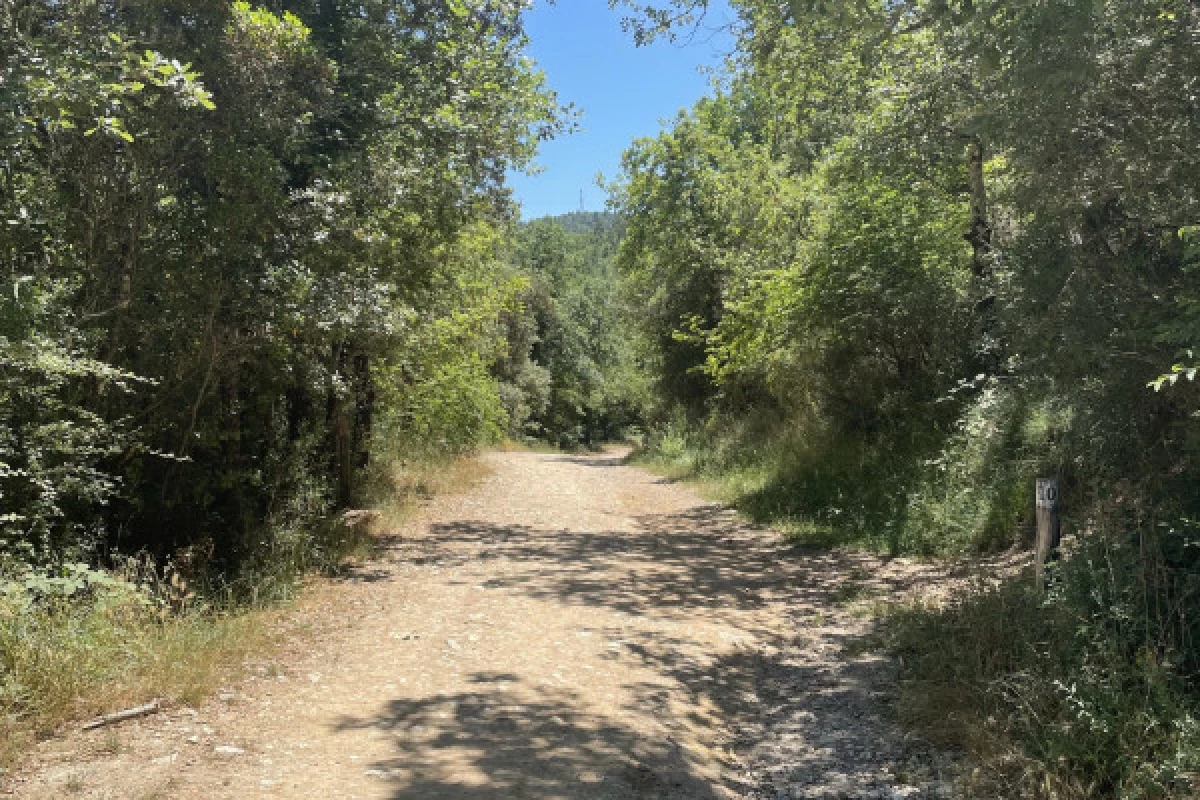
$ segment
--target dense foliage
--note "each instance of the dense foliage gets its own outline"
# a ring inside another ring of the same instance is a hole
[[[0,567],[8,642],[60,615],[45,643],[67,636],[74,606],[53,610],[46,597],[90,598],[79,606],[102,627],[109,594],[158,618],[95,565],[150,569],[164,557],[227,578],[270,557],[303,568],[323,545],[311,520],[359,500],[383,450],[415,456],[462,452],[501,435],[586,446],[649,421],[652,455],[725,480],[743,509],[809,536],[919,554],[965,553],[1028,543],[1034,476],[1056,474],[1063,484],[1070,553],[1045,595],[1013,582],[900,616],[892,634],[914,685],[953,708],[980,742],[979,796],[1194,797],[1200,766],[1200,463],[1200,7],[1183,0],[734,0],[736,49],[722,84],[656,137],[633,143],[614,197],[619,214],[581,214],[517,225],[503,178],[566,120],[524,53],[523,0],[397,3],[386,0],[11,0],[0,4]],[[631,4],[638,38],[679,35],[703,16],[706,0]],[[27,710],[38,691],[8,645],[0,703]]]
[[[115,550],[164,554],[187,544],[225,563],[244,559],[258,545],[265,520],[308,518],[355,500],[379,429],[391,430],[440,453],[466,448],[501,433],[507,422],[490,368],[505,346],[501,315],[515,306],[520,280],[496,279],[513,211],[503,174],[529,161],[539,140],[559,128],[564,117],[523,52],[522,0],[407,4],[329,0],[75,2],[17,0],[0,5],[0,501],[0,566],[96,560]]]
[[[513,438],[532,437],[565,447],[590,446],[626,436],[640,421],[648,392],[634,340],[625,329],[630,315],[616,270],[615,257],[623,230],[617,217],[609,213],[580,212],[527,222],[516,232],[512,262],[527,284],[520,296],[520,309],[509,316],[509,355],[496,366],[511,425],[509,433]]]
[[[969,683],[962,696],[994,698],[981,716],[1013,713],[1013,728],[1036,763],[1028,783],[999,780],[1014,791],[1058,796],[1185,796],[1198,762],[1193,734],[1200,655],[1196,628],[1200,494],[1200,387],[1196,383],[1200,153],[1200,8],[1182,0],[904,0],[735,0],[737,45],[724,86],[627,154],[619,205],[629,219],[620,265],[641,298],[660,404],[657,455],[727,478],[744,508],[811,534],[875,544],[895,552],[951,553],[1028,541],[1035,475],[1059,476],[1077,557],[1054,604],[1011,602],[1031,615],[998,622],[986,647],[1012,651],[972,671],[937,657],[961,645],[976,604],[927,629],[924,675]],[[680,35],[701,18],[706,2],[682,1],[636,6],[640,36]],[[1003,601],[975,598],[996,614]]]

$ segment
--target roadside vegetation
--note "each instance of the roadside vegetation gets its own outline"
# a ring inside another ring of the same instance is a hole
[[[267,608],[292,597],[306,574],[333,571],[371,549],[363,526],[342,523],[341,510],[374,504],[387,522],[421,499],[478,477],[468,455],[512,428],[496,376],[502,356],[512,351],[505,320],[522,312],[531,279],[509,259],[516,213],[502,176],[529,163],[540,141],[566,128],[570,119],[523,53],[522,3],[459,2],[401,7],[392,4],[15,1],[0,5],[0,737],[0,767],[62,722],[155,697],[195,703],[268,638]]]
[[[293,598],[309,574],[333,574],[374,549],[371,531],[389,529],[427,498],[472,484],[486,472],[472,453],[503,440],[568,447],[591,446],[638,423],[645,386],[620,328],[624,313],[614,260],[622,225],[613,213],[579,214],[521,225],[503,175],[529,165],[539,142],[569,128],[572,120],[524,54],[523,3],[366,4],[18,1],[0,6],[0,745],[0,770],[36,738],[80,717],[157,697],[194,704],[270,639],[272,608]]]
[[[928,730],[971,749],[978,769],[961,790],[977,797],[1132,798],[1194,797],[1200,789],[1200,640],[1194,620],[1200,607],[1200,385],[1197,381],[1200,293],[1200,150],[1196,94],[1200,9],[1176,0],[1121,0],[1107,3],[914,0],[895,2],[733,0],[735,45],[728,72],[708,97],[627,152],[615,199],[628,228],[617,260],[640,313],[654,397],[644,458],[677,475],[697,477],[757,520],[783,525],[802,540],[925,556],[963,556],[1031,545],[1035,477],[1060,479],[1068,554],[1044,597],[1026,576],[972,589],[948,601],[889,617],[890,639],[905,663],[905,710]],[[718,21],[702,0],[627,4],[639,36],[691,36]]]
[[[269,611],[312,575],[370,553],[371,536],[342,512],[374,507],[388,526],[420,500],[479,478],[470,454],[493,443],[580,448],[636,433],[642,458],[677,476],[700,479],[757,521],[782,526],[799,541],[917,556],[964,558],[1031,545],[1034,478],[1054,475],[1062,486],[1067,545],[1044,594],[1024,575],[981,582],[944,601],[883,613],[884,637],[904,665],[900,712],[932,736],[970,752],[960,792],[975,797],[1174,799],[1200,793],[1200,149],[1200,8],[1183,0],[733,0],[735,50],[709,96],[627,151],[609,211],[521,222],[503,180],[572,120],[525,57],[524,2],[365,3],[16,0],[0,5],[0,764],[63,722],[154,696],[195,702],[270,637]],[[695,35],[706,0],[627,3],[635,38]]]

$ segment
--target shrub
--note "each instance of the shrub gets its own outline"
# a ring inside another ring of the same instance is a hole
[[[964,788],[972,797],[1087,798],[1186,798],[1200,789],[1200,697],[1195,680],[1200,662],[1200,628],[1188,612],[1200,599],[1200,575],[1194,550],[1200,539],[1195,525],[1109,528],[1092,532],[1052,574],[1052,589],[1043,596],[1027,574],[1012,582],[974,586],[940,607],[916,607],[897,612],[889,618],[890,642],[903,664],[906,680],[901,710],[912,721],[944,740],[967,745],[977,767]]]

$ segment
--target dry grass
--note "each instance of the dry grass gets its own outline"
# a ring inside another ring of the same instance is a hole
[[[235,614],[195,613],[165,617],[130,593],[112,593],[104,597],[35,610],[0,609],[0,766],[9,766],[34,739],[46,736],[69,722],[161,697],[169,703],[196,704],[236,674],[247,656],[269,644],[268,611],[249,611]]]
[[[250,605],[227,611],[210,610],[169,613],[132,588],[110,588],[86,599],[23,607],[0,598],[0,774],[13,765],[34,741],[82,719],[161,698],[169,704],[198,705],[218,688],[238,679],[247,660],[271,648],[281,611]],[[398,462],[391,468],[382,499],[374,505],[381,514],[373,527],[395,529],[432,497],[464,492],[489,475],[491,469],[475,457],[438,463],[425,461]],[[358,560],[373,556],[373,537],[368,535],[339,542],[340,558]],[[303,626],[291,625],[294,633]]]
[[[460,494],[467,491],[490,475],[493,470],[477,457],[464,457],[450,461],[436,462],[415,459],[398,461],[393,464],[387,475],[386,488],[381,497],[374,505],[381,515],[377,524],[380,529],[395,529],[410,518],[416,509],[433,497]]]
[[[561,449],[549,443],[538,440],[520,440],[506,439],[495,446],[495,449],[501,452],[544,453],[561,453]]]

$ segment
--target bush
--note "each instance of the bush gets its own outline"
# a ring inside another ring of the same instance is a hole
[[[941,607],[915,607],[895,613],[889,620],[890,641],[904,666],[906,682],[901,710],[909,719],[945,741],[967,744],[977,768],[965,783],[970,797],[1075,798],[1192,798],[1200,788],[1200,700],[1195,678],[1200,661],[1200,630],[1188,611],[1200,600],[1200,574],[1196,570],[1197,529],[1167,526],[1094,531],[1052,575],[1052,589],[1043,597],[1027,574],[1012,582],[972,587]]]

